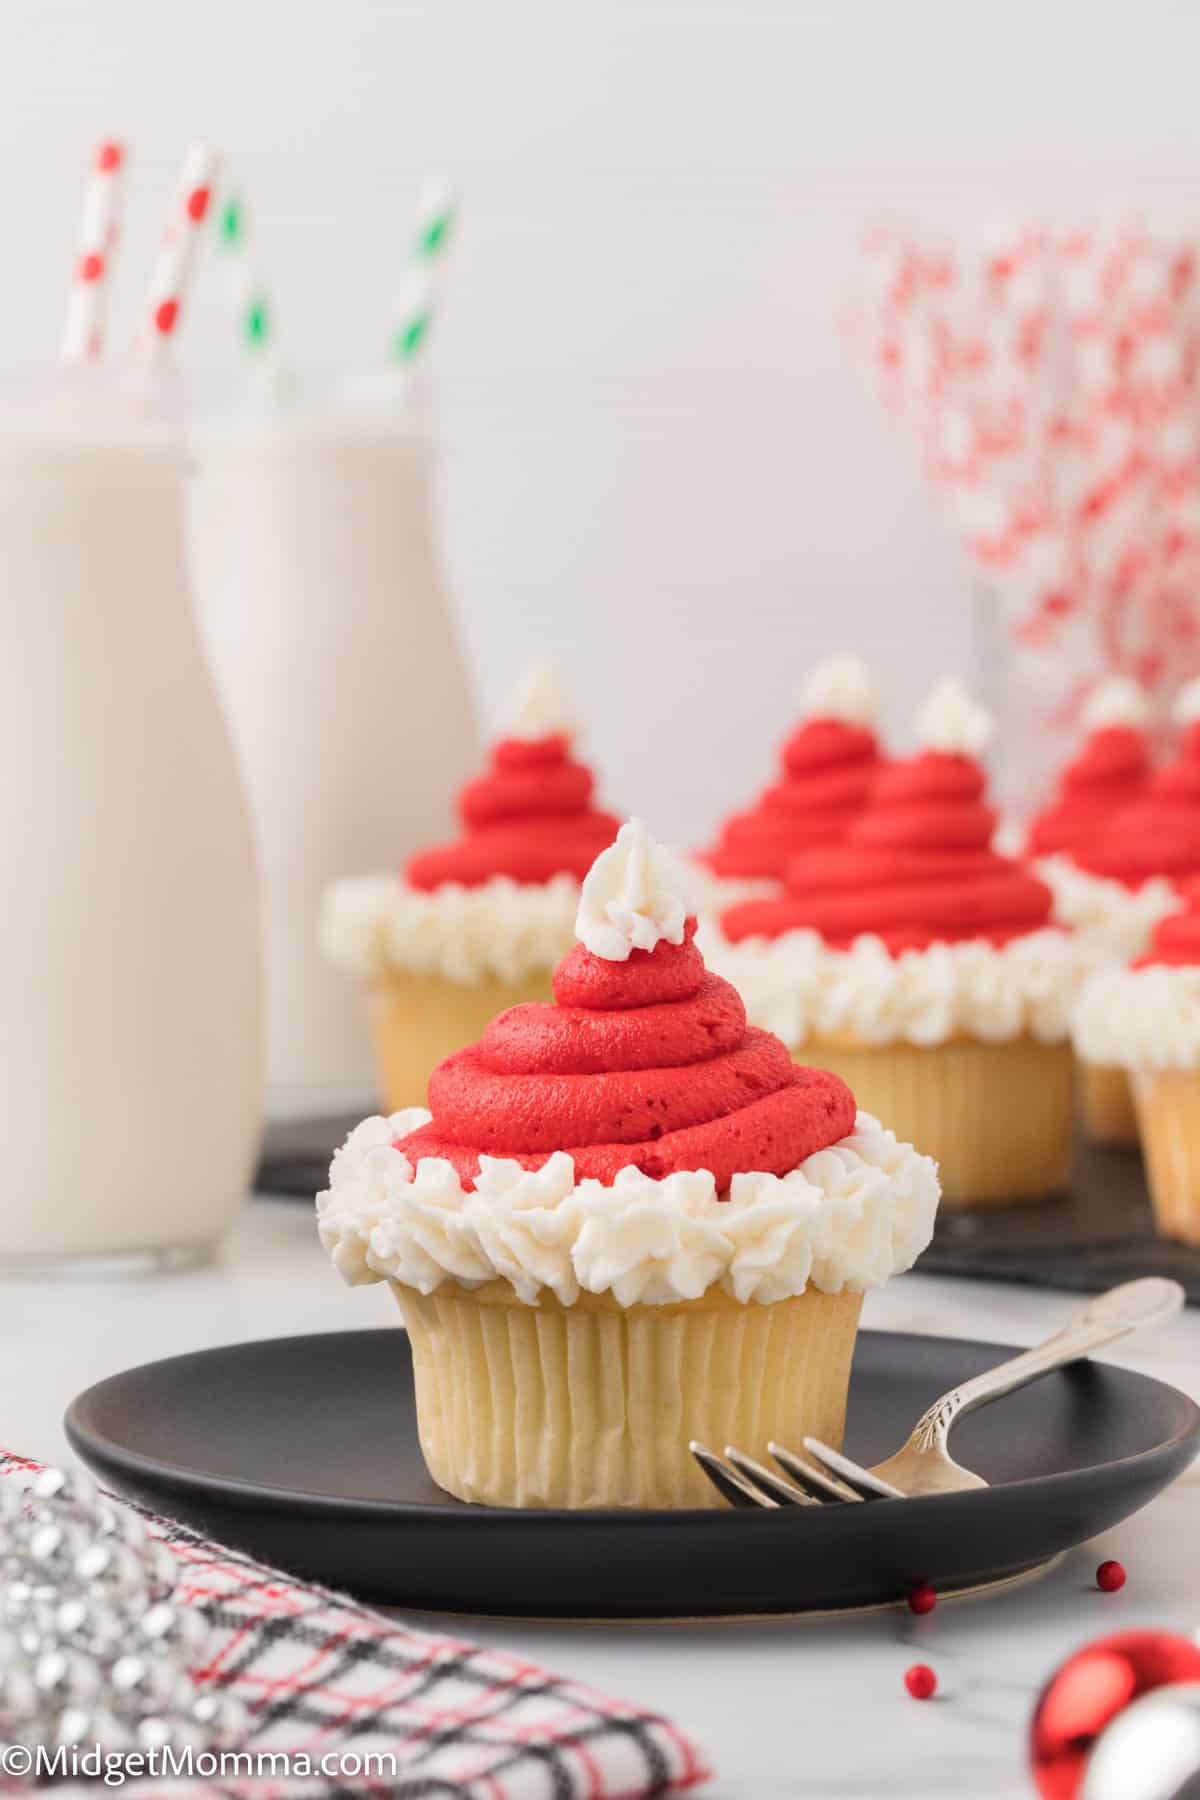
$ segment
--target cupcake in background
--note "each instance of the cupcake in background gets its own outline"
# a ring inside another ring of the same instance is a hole
[[[463,788],[458,800],[462,837],[415,854],[397,876],[350,878],[336,883],[327,894],[321,922],[321,943],[330,960],[367,985],[383,1096],[389,1110],[424,1103],[429,1072],[451,1052],[474,1041],[495,1013],[520,1002],[550,998],[552,970],[571,942],[582,877],[618,829],[618,818],[593,806],[593,775],[571,755],[574,730],[555,671],[546,664],[531,671],[515,694],[504,733],[492,747],[487,768]]]
[[[752,1021],[777,1032],[802,1060],[841,1073],[864,1105],[937,1159],[946,1206],[984,1205],[1048,1195],[1066,1184],[1072,1143],[1071,1009],[1082,980],[1100,953],[1073,934],[1052,926],[1050,889],[1029,870],[991,847],[995,824],[980,758],[992,734],[992,719],[952,680],[937,687],[917,716],[918,752],[879,771],[867,810],[852,821],[843,843],[795,859],[782,897],[741,903],[722,914],[709,959],[740,988]]]
[[[1181,734],[1172,758],[1153,773],[1139,795],[1117,811],[1072,852],[1070,873],[1055,880],[1056,904],[1061,921],[1107,942],[1122,957],[1131,959],[1145,950],[1157,922],[1180,904],[1176,884],[1200,876],[1200,682],[1199,678],[1181,688],[1171,715]]]
[[[1082,709],[1081,722],[1086,737],[1078,753],[1061,772],[1052,800],[1031,820],[1026,850],[1031,858],[1047,859],[1038,871],[1051,881],[1056,859],[1063,858],[1071,867],[1120,810],[1141,796],[1151,774],[1149,741],[1150,707],[1144,690],[1129,677],[1115,676],[1098,683]]]
[[[705,911],[716,911],[740,899],[779,892],[788,864],[805,849],[838,842],[865,804],[881,758],[875,727],[877,710],[875,684],[864,663],[854,656],[833,656],[817,664],[803,685],[801,720],[781,748],[779,777],[748,810],[732,815],[720,829],[715,845],[694,858],[700,877],[700,897]]]
[[[1161,1236],[1200,1246],[1200,883],[1192,882],[1184,890],[1185,909],[1162,920],[1155,929],[1149,948],[1132,967],[1099,970],[1086,982],[1075,1013],[1074,1036],[1078,1056],[1091,1065],[1122,1069],[1131,1079],[1152,1205]]]
[[[1051,802],[1031,821],[1026,849],[1036,871],[1052,890],[1055,921],[1083,933],[1124,960],[1138,954],[1157,921],[1177,903],[1169,882],[1151,879],[1136,890],[1083,872],[1081,862],[1122,811],[1143,796],[1151,775],[1149,740],[1150,708],[1144,690],[1128,677],[1113,677],[1099,683],[1087,701],[1081,717],[1086,736],[1078,755],[1064,768]],[[1095,1142],[1130,1147],[1138,1142],[1137,1120],[1128,1078],[1122,1069],[1079,1063],[1079,1102],[1084,1128]]]
[[[495,1018],[478,1043],[443,1062],[430,1081],[430,1108],[364,1122],[334,1159],[329,1190],[318,1198],[320,1236],[347,1282],[389,1281],[411,1339],[421,1444],[432,1478],[459,1498],[503,1507],[713,1507],[713,1492],[688,1450],[693,1438],[765,1456],[770,1438],[798,1445],[807,1432],[840,1444],[862,1293],[912,1264],[931,1235],[939,1190],[934,1164],[861,1111],[838,1076],[795,1067],[779,1039],[749,1026],[737,992],[703,966],[680,866],[631,820],[584,880],[576,943],[554,975],[554,1005],[524,1005]]]

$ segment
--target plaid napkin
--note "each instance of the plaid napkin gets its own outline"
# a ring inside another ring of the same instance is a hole
[[[699,1751],[667,1719],[466,1640],[411,1629],[338,1594],[301,1583],[166,1519],[137,1508],[182,1564],[176,1602],[200,1609],[211,1627],[204,1666],[191,1671],[197,1684],[225,1687],[246,1706],[251,1728],[237,1750],[303,1754],[315,1765],[330,1754],[388,1752],[396,1756],[397,1775],[340,1773],[313,1780],[284,1774],[206,1782],[129,1780],[121,1791],[142,1800],[169,1793],[176,1800],[226,1796],[243,1800],[291,1800],[384,1793],[398,1800],[633,1800],[694,1790],[710,1773]],[[0,1476],[36,1472],[39,1465],[0,1450]],[[106,1791],[73,1783],[41,1790],[55,1796]],[[19,1783],[0,1781],[2,1792],[24,1791]]]

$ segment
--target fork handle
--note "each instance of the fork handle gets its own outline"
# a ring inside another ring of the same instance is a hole
[[[1185,1300],[1181,1285],[1165,1278],[1147,1277],[1120,1285],[1089,1301],[1058,1331],[1039,1344],[950,1390],[922,1415],[911,1435],[911,1443],[922,1450],[944,1445],[952,1425],[965,1414],[1138,1329],[1165,1322],[1179,1310]]]

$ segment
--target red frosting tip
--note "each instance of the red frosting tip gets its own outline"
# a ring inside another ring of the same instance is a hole
[[[562,731],[534,739],[502,738],[493,746],[485,772],[468,782],[459,795],[458,810],[464,829],[460,840],[429,849],[412,857],[402,873],[410,886],[428,891],[451,882],[472,888],[501,875],[520,883],[541,884],[563,873],[581,880],[598,854],[614,840],[620,820],[592,805],[593,775],[571,757],[569,736]]]
[[[1001,944],[1047,924],[1053,899],[1046,885],[990,847],[996,817],[986,801],[986,776],[974,758],[930,749],[884,768],[877,777],[868,808],[852,823],[843,843],[799,856],[787,867],[787,893],[780,899],[750,901],[732,908],[722,916],[722,932],[732,941],[758,935],[774,937],[793,929],[813,929],[835,947],[846,947],[863,934],[877,935],[892,953],[975,939]]]
[[[1175,758],[1152,775],[1138,799],[1120,809],[1098,835],[1075,851],[1075,859],[1085,869],[1135,887],[1156,875],[1182,879],[1200,874],[1200,724],[1191,724],[1183,731]]]
[[[863,726],[832,717],[812,717],[800,725],[787,740],[781,751],[781,778],[766,789],[750,809],[730,817],[721,829],[716,844],[705,859],[718,875],[732,878],[783,877],[786,867],[800,851],[840,841],[865,805],[879,765],[879,750],[874,732]]]
[[[445,1157],[465,1182],[476,1178],[481,1154],[512,1159],[533,1170],[563,1149],[574,1158],[576,1178],[610,1183],[629,1166],[659,1180],[680,1171],[708,1170],[722,1195],[738,1173],[787,1174],[810,1155],[853,1132],[857,1108],[847,1085],[829,1072],[797,1068],[779,1038],[748,1026],[743,1003],[732,985],[708,971],[694,941],[696,921],[689,918],[682,945],[661,942],[651,951],[633,950],[625,961],[609,961],[577,944],[555,972],[555,1004],[517,1006],[497,1016],[479,1043],[449,1057],[434,1071],[429,1084],[430,1123],[397,1142],[409,1158]]]
[[[1091,732],[1077,756],[1064,768],[1053,800],[1033,819],[1029,833],[1029,851],[1036,855],[1067,854],[1078,860],[1121,810],[1143,794],[1150,772],[1150,758],[1144,730],[1128,725],[1108,725]]]

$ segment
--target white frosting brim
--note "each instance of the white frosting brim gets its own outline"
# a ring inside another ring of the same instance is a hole
[[[1099,971],[1086,983],[1077,1005],[1073,1037],[1078,1055],[1089,1064],[1136,1070],[1200,1070],[1200,967],[1151,965],[1140,969],[1117,968]]]
[[[1050,887],[1053,897],[1055,922],[1090,938],[1124,959],[1135,958],[1147,948],[1155,926],[1161,919],[1182,906],[1178,892],[1166,878],[1154,877],[1132,890],[1116,880],[1087,873],[1066,856],[1059,855],[1038,860],[1034,865],[1035,872]]]
[[[545,1288],[569,1306],[582,1292],[611,1293],[620,1305],[661,1304],[698,1297],[715,1284],[740,1301],[769,1303],[802,1293],[810,1282],[823,1292],[863,1291],[910,1267],[930,1239],[940,1192],[934,1163],[860,1112],[854,1134],[815,1154],[782,1178],[760,1173],[734,1176],[728,1199],[719,1199],[711,1173],[682,1172],[658,1181],[628,1167],[608,1187],[594,1180],[575,1181],[573,1159],[562,1151],[533,1173],[509,1159],[481,1157],[478,1180],[468,1190],[445,1159],[423,1158],[415,1169],[393,1142],[430,1119],[421,1108],[360,1123],[332,1161],[329,1189],[317,1197],[320,1236],[342,1277],[351,1284],[389,1279],[428,1293],[448,1279],[470,1288],[500,1277],[528,1304]]]
[[[501,875],[473,888],[450,882],[430,891],[412,889],[395,876],[349,878],[333,883],[324,896],[319,929],[321,947],[328,960],[348,973],[368,981],[390,971],[436,974],[466,985],[489,975],[516,982],[535,972],[553,969],[572,946],[581,890],[577,881],[564,873],[545,883],[521,884]]]
[[[901,1042],[932,1047],[963,1035],[994,1044],[1029,1035],[1046,1044],[1067,1040],[1072,1010],[1083,980],[1107,955],[1098,945],[1049,927],[997,946],[981,939],[890,954],[879,938],[864,934],[847,951],[831,949],[816,932],[796,930],[773,939],[753,938],[732,945],[713,931],[703,935],[706,963],[738,987],[752,1023],[778,1034],[793,1049],[810,1038],[848,1033],[873,1046]]]

